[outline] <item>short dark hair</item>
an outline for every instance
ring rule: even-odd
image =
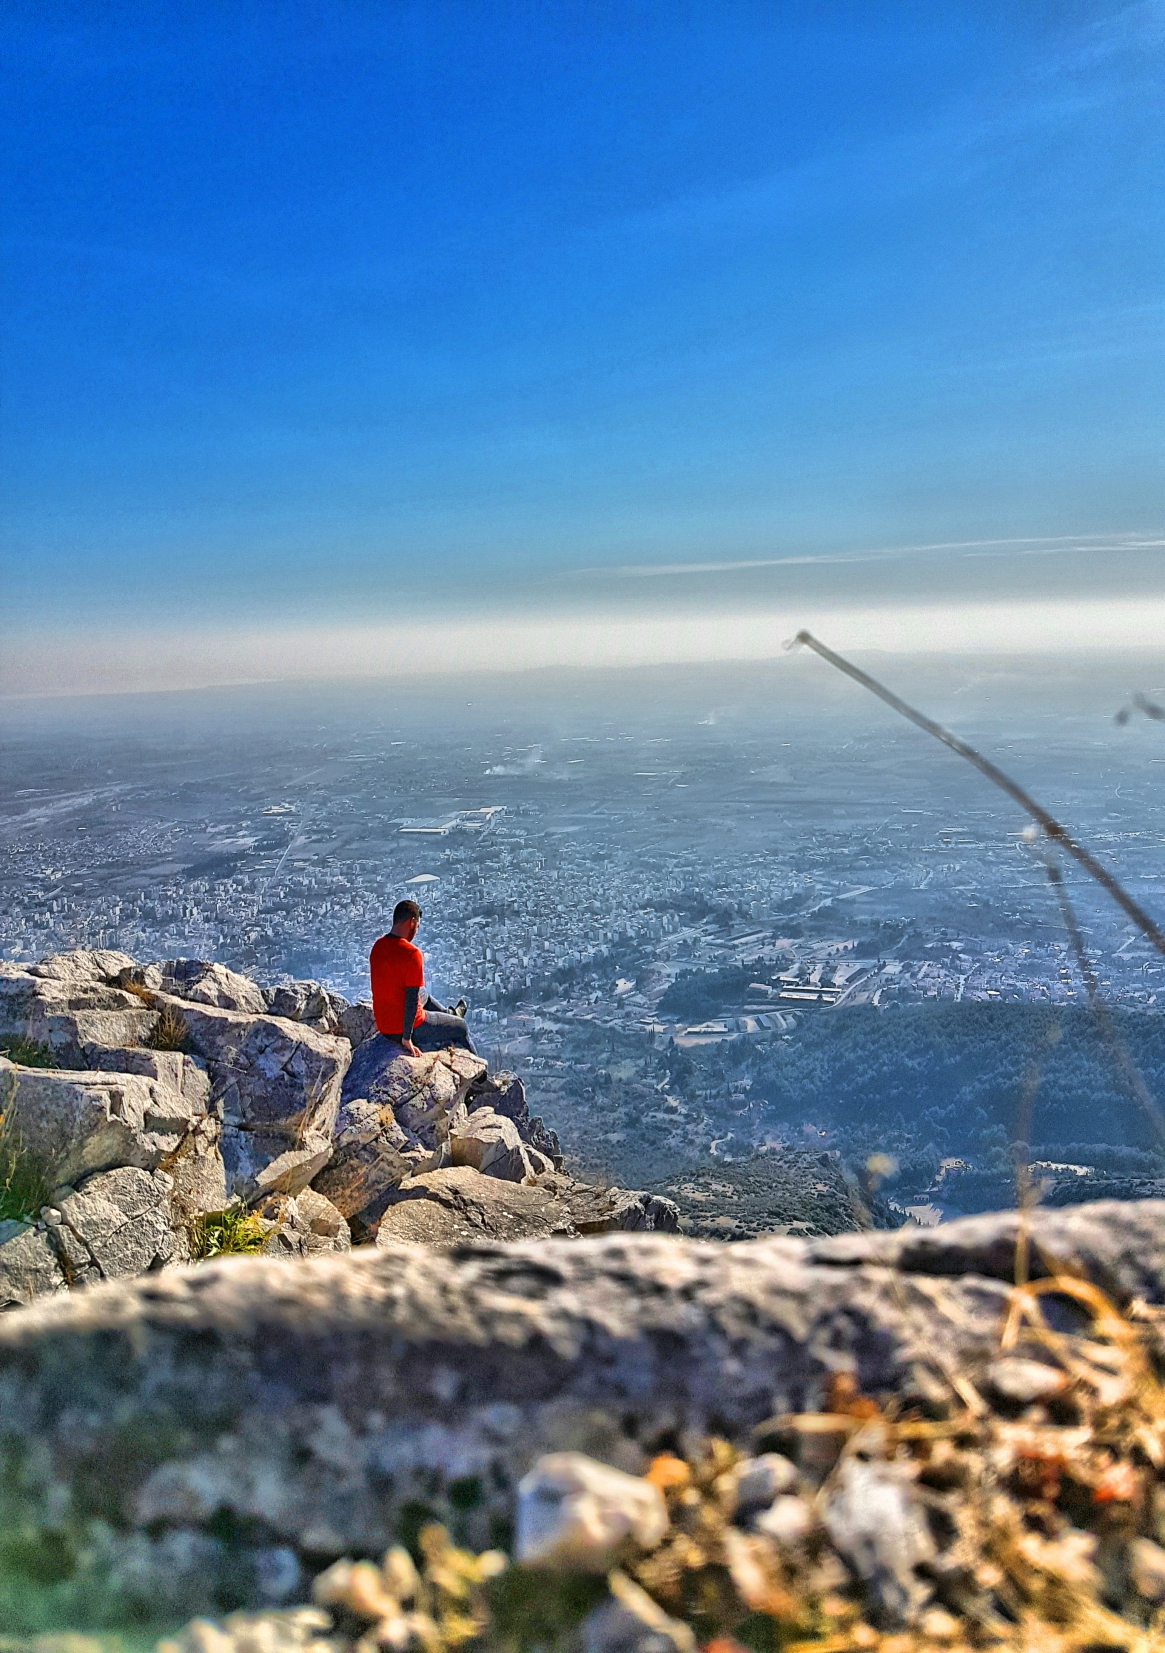
[[[401,900],[395,907],[392,921],[394,925],[413,919],[419,920],[422,916],[422,909],[417,903],[411,900]]]

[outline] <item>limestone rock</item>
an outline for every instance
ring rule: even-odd
[[[663,1496],[652,1482],[601,1463],[580,1452],[568,1451],[544,1455],[518,1485],[515,1559],[524,1564],[547,1565],[585,1572],[608,1572],[629,1544],[648,1551],[661,1543],[670,1523]]]
[[[285,1149],[265,1164],[255,1169],[252,1174],[255,1189],[260,1193],[279,1192],[294,1194],[307,1187],[315,1176],[330,1162],[333,1150],[333,1138],[321,1130],[308,1129],[301,1136],[295,1146]]]
[[[0,968],[0,1050],[5,1038],[22,1038],[47,1046],[63,1065],[80,1066],[80,1048],[89,1044],[101,1047],[136,1044],[149,1035],[158,1014],[136,997],[106,983],[94,961],[124,959],[122,954],[79,953],[58,955],[25,969],[7,965]]]
[[[355,1049],[377,1033],[372,1004],[363,1000],[347,1006],[339,1016],[339,1030]]]
[[[515,1183],[534,1183],[536,1172],[513,1122],[483,1106],[450,1127],[449,1147],[453,1166],[469,1166],[484,1175]]]
[[[28,973],[40,979],[74,985],[85,983],[104,984],[123,970],[134,966],[134,961],[128,954],[112,950],[74,950],[51,955],[28,967]]]
[[[1154,1216],[1164,1208],[1159,1200],[1131,1202],[1098,1201],[1088,1205],[1039,1212],[1040,1245],[1033,1247],[1028,1266],[1031,1279],[1047,1277],[1058,1259],[1071,1260],[1120,1305],[1138,1296],[1158,1302],[1165,1271],[1165,1226]],[[811,1241],[809,1255],[814,1263],[848,1268],[863,1263],[881,1264],[905,1274],[941,1276],[979,1275],[999,1281],[1014,1281],[1018,1214],[1010,1210],[969,1217],[933,1228],[904,1227],[893,1232],[867,1231]],[[1118,1231],[1125,1237],[1122,1246],[1113,1246],[1113,1233]]]
[[[679,1233],[679,1209],[673,1202],[659,1195],[629,1190],[611,1190],[613,1197],[613,1208],[609,1230]]]
[[[472,1084],[486,1075],[486,1061],[457,1046],[412,1058],[405,1054],[398,1043],[377,1033],[352,1053],[351,1065],[344,1078],[343,1100],[363,1098],[381,1107],[390,1106],[402,1128],[428,1148],[434,1147],[449,1115],[468,1093]]]
[[[553,1169],[561,1171],[564,1163],[559,1140],[555,1132],[544,1125],[541,1117],[529,1115],[524,1085],[520,1077],[511,1072],[502,1071],[492,1075],[485,1073],[475,1081],[466,1096],[466,1107],[471,1112],[480,1107],[489,1107],[497,1114],[514,1122],[523,1143],[551,1160]]]
[[[309,1187],[294,1196],[279,1194],[268,1196],[253,1208],[262,1222],[273,1224],[270,1237],[264,1249],[269,1256],[309,1256],[332,1252],[348,1252],[351,1248],[351,1236],[347,1222],[332,1203]]]
[[[66,1282],[56,1251],[49,1241],[43,1224],[34,1225],[6,1222],[0,1225],[0,1311],[24,1306],[37,1297],[66,1290]]]
[[[206,1089],[188,1076],[183,1089],[145,1074],[22,1068],[0,1058],[0,1110],[19,1150],[42,1170],[50,1183],[73,1183],[87,1174],[119,1166],[134,1166],[151,1171],[178,1151],[189,1132],[207,1115]]]
[[[292,1183],[306,1184],[320,1167],[308,1164],[324,1139],[330,1144],[338,1110],[341,1087],[351,1054],[348,1042],[268,1014],[254,1015],[196,1004],[158,993],[156,1003],[169,1006],[184,1025],[192,1051],[205,1061],[210,1075],[213,1101],[223,1120],[222,1150],[229,1191],[249,1195],[260,1186],[260,1175],[276,1158],[302,1150],[311,1139],[310,1152],[293,1164],[284,1161]]]
[[[162,992],[187,1001],[254,1015],[264,1014],[268,1007],[261,989],[250,979],[218,963],[204,960],[173,959],[141,967],[132,967],[121,974],[120,980],[141,986],[152,992]]]
[[[179,1052],[144,1049],[103,1049],[90,1045],[83,1051],[89,1066],[99,1071],[132,1073],[146,1077],[179,1094],[189,1105],[189,1124],[177,1145],[165,1155],[165,1165],[174,1180],[173,1202],[177,1219],[185,1223],[204,1213],[222,1210],[228,1202],[224,1165],[220,1151],[221,1121],[211,1110],[210,1081],[204,1061]]]
[[[429,1168],[434,1155],[425,1150],[410,1155],[411,1139],[397,1123],[391,1106],[380,1107],[362,1097],[341,1104],[332,1144],[332,1158],[323,1171],[314,1178],[314,1186],[349,1219],[361,1214],[366,1226],[376,1221],[384,1208],[380,1198],[407,1177]]]
[[[676,1204],[662,1196],[641,1192],[579,1183],[559,1171],[550,1176],[543,1176],[541,1184],[552,1189],[567,1208],[576,1227],[581,1234],[590,1235],[624,1231],[663,1232],[674,1233],[679,1231],[680,1214]]]
[[[318,1031],[350,1038],[342,1024],[344,1016],[352,1008],[346,999],[315,981],[290,981],[262,991],[266,1008],[274,1015],[312,1026]]]
[[[164,1171],[151,1174],[132,1166],[93,1175],[76,1191],[59,1200],[60,1221],[52,1231],[70,1285],[138,1275],[173,1258],[175,1243],[171,1225],[172,1181]]]
[[[376,1245],[449,1245],[469,1241],[505,1241],[575,1233],[568,1214],[549,1191],[485,1176],[468,1166],[432,1170],[407,1180],[398,1187],[379,1222]]]
[[[492,1523],[512,1518],[513,1488],[543,1453],[575,1449],[633,1474],[644,1471],[653,1440],[714,1431],[748,1450],[764,1420],[822,1406],[830,1376],[844,1366],[865,1395],[894,1395],[900,1407],[959,1410],[945,1372],[981,1373],[997,1355],[1009,1286],[977,1265],[1015,1226],[1013,1214],[943,1225],[928,1243],[929,1272],[816,1260],[823,1243],[774,1238],[726,1246],[646,1233],[500,1244],[476,1229],[443,1255],[386,1243],[294,1264],[268,1257],[234,1258],[48,1296],[0,1320],[0,1460],[10,1519],[29,1533],[110,1534],[149,1553],[175,1533],[208,1540],[230,1522],[241,1535],[231,1552],[232,1576],[258,1578],[259,1556],[284,1547],[311,1561],[382,1554],[420,1510],[438,1521],[463,1521],[467,1542],[487,1548]],[[1091,1279],[1165,1305],[1165,1205],[1116,1203],[1031,1214],[1033,1257],[1072,1254],[1065,1220],[1080,1222],[1078,1260]],[[459,1168],[429,1177],[470,1180],[505,1200],[547,1197],[546,1190],[505,1183]],[[132,1443],[110,1471],[110,1438]],[[425,1197],[391,1206],[392,1212],[435,1202]],[[468,1484],[479,1501],[468,1511],[461,1500]]]
[[[83,1051],[86,1067],[97,1071],[131,1073],[153,1080],[158,1084],[179,1093],[189,1105],[190,1118],[197,1117],[208,1112],[210,1100],[210,1084],[206,1066],[201,1060],[177,1051],[160,1051],[147,1048],[119,1047],[110,1048],[89,1044]]]

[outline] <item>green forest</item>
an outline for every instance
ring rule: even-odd
[[[670,1079],[683,1092],[699,1094],[733,1137],[730,1151],[775,1138],[794,1145],[818,1135],[855,1162],[874,1150],[892,1153],[902,1162],[903,1185],[926,1187],[944,1158],[964,1157],[985,1168],[1011,1166],[1016,1141],[1026,1141],[1032,1158],[1071,1161],[1119,1175],[1161,1175],[1165,1166],[1154,1125],[1121,1078],[1112,1050],[1086,1007],[942,1001],[881,1009],[866,1006],[806,1012],[792,1036],[760,1045],[742,1038],[695,1050],[672,1049],[667,1058]],[[1115,1029],[1154,1097],[1165,1096],[1165,1018],[1153,1012],[1113,1011]]]

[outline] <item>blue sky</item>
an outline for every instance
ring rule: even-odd
[[[486,3],[10,4],[3,16],[3,508],[9,633],[20,659],[5,688],[53,687],[61,632],[106,628],[122,652],[167,639],[141,681],[182,681],[176,658],[209,638],[240,671],[265,637],[355,636],[404,616],[420,625],[489,614],[518,628],[656,617],[940,604],[1156,602],[1163,595],[1161,75],[1165,12],[1160,4],[624,4]]]

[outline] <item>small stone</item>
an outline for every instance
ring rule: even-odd
[[[420,1586],[420,1578],[409,1552],[398,1544],[387,1551],[382,1561],[382,1570],[388,1592],[405,1606],[414,1599]]]
[[[1024,1406],[1048,1400],[1062,1393],[1068,1387],[1068,1378],[1064,1372],[1041,1361],[1019,1357],[1004,1357],[992,1362],[987,1371],[988,1386],[998,1399],[1009,1405]]]
[[[398,1617],[401,1605],[387,1590],[383,1573],[372,1562],[343,1559],[335,1563],[314,1579],[313,1598],[319,1606],[338,1606],[365,1620],[376,1621]]]
[[[731,1482],[737,1516],[743,1519],[762,1509],[767,1509],[778,1496],[796,1491],[801,1479],[796,1468],[789,1459],[778,1453],[768,1453],[755,1458],[743,1460],[732,1473]]]
[[[919,1626],[922,1634],[929,1640],[942,1645],[950,1644],[958,1639],[961,1633],[960,1621],[951,1614],[940,1608],[933,1608],[923,1614]]]
[[[923,1593],[913,1567],[931,1558],[934,1552],[925,1517],[913,1489],[893,1464],[848,1458],[840,1465],[823,1511],[823,1520],[835,1548],[866,1587],[870,1620],[886,1631],[903,1628],[913,1620]]]
[[[790,1495],[778,1497],[769,1507],[758,1514],[753,1523],[753,1530],[773,1539],[784,1548],[792,1548],[804,1540],[816,1525],[812,1508],[805,1498]]]
[[[516,1556],[524,1564],[553,1565],[589,1572],[607,1571],[621,1549],[631,1543],[648,1550],[660,1544],[670,1523],[662,1494],[649,1481],[627,1474],[575,1451],[545,1454],[518,1486]]]

